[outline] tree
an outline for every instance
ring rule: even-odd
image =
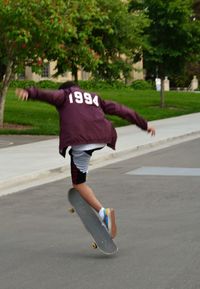
[[[167,0],[169,1],[161,0],[139,0],[130,2],[134,4],[135,2],[139,3],[141,8],[146,10],[149,18],[151,22],[150,26],[145,30],[148,37],[148,46],[144,51],[144,63],[145,67],[148,71],[161,79],[161,107],[165,106],[163,87],[164,78],[166,75],[171,76],[176,75],[184,70],[185,66],[189,61],[192,62],[200,57],[199,51],[200,51],[200,21],[194,17],[194,12],[193,8],[194,0]]]
[[[60,46],[64,33],[68,33],[68,30],[73,30],[68,19],[70,14],[67,6],[66,1],[59,0],[55,1],[51,0],[37,0],[33,1],[23,0],[0,0],[0,78],[1,82],[0,93],[0,126],[3,126],[4,112],[4,108],[6,93],[13,75],[21,70],[25,65],[29,65],[36,68],[36,67],[41,66],[43,59],[47,58],[54,53],[54,58],[62,52]]]
[[[76,3],[76,8],[72,14],[73,27],[76,27],[76,31],[70,37],[66,36],[65,41],[63,55],[58,60],[58,74],[62,73],[67,70],[71,71],[76,81],[77,79],[77,71],[80,67],[89,72],[92,72],[95,77],[108,80],[119,79],[122,73],[126,78],[132,68],[132,64],[135,60],[134,56],[140,54],[143,43],[142,33],[144,29],[148,24],[145,14],[141,11],[138,13],[133,13],[128,11],[128,4],[121,0],[81,0]]]
[[[97,64],[98,60],[94,51],[91,47],[90,38],[93,28],[95,18],[100,17],[98,8],[96,4],[96,0],[81,0],[77,1],[70,1],[71,13],[71,22],[73,25],[74,29],[71,33],[65,34],[62,45],[63,53],[58,56],[57,61],[57,71],[55,75],[61,74],[70,69],[74,77],[75,81],[78,81],[78,71],[80,67],[86,71],[91,72]]]
[[[96,77],[102,78],[108,80],[113,80],[118,79],[122,76],[126,79],[132,69],[132,64],[138,59],[138,55],[141,55],[142,50],[144,43],[143,32],[149,23],[143,11],[129,11],[129,6],[127,2],[119,0],[111,1],[113,0],[96,0],[100,11],[101,18],[95,19],[93,31],[91,37],[91,42],[92,48],[97,54],[99,58],[99,62],[98,65],[93,73]]]

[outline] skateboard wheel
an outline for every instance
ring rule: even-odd
[[[92,242],[92,247],[93,249],[97,249],[97,245],[96,242]]]
[[[74,212],[75,214],[75,209],[73,208],[69,208],[69,212],[73,214]]]

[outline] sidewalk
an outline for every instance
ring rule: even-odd
[[[34,186],[62,179],[70,175],[69,162],[69,157],[67,153],[65,160],[58,152],[58,139],[54,139],[42,141],[10,147],[0,149],[0,196],[15,192]],[[146,133],[132,125],[123,127],[117,129],[118,135],[117,149],[114,151],[107,147],[102,150],[95,152],[92,159],[90,170],[99,167],[115,162],[126,159],[181,142],[200,137],[200,113],[188,115],[151,122],[156,128],[156,137],[151,137]]]

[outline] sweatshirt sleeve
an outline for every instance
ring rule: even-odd
[[[147,121],[136,112],[133,110],[125,106],[112,101],[108,101],[100,99],[100,105],[105,114],[114,115],[116,115],[136,125],[143,130],[147,130]]]
[[[28,99],[39,100],[45,102],[46,102],[55,106],[58,107],[62,105],[66,99],[65,90],[51,90],[32,88],[28,88],[30,89],[26,89],[28,93]]]

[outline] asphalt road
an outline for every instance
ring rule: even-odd
[[[130,175],[126,173],[142,167],[195,168],[200,168],[200,138],[196,140],[171,147],[92,171],[89,176],[89,183],[95,190],[97,195],[105,206],[113,206],[116,210],[118,226],[118,234],[116,241],[119,248],[118,254],[113,257],[105,257],[97,250],[90,249],[90,237],[83,227],[78,217],[68,213],[67,191],[70,187],[70,179],[49,184],[0,198],[0,289],[7,289],[104,289],[200,289],[200,177],[191,175],[187,176],[147,175]]]

